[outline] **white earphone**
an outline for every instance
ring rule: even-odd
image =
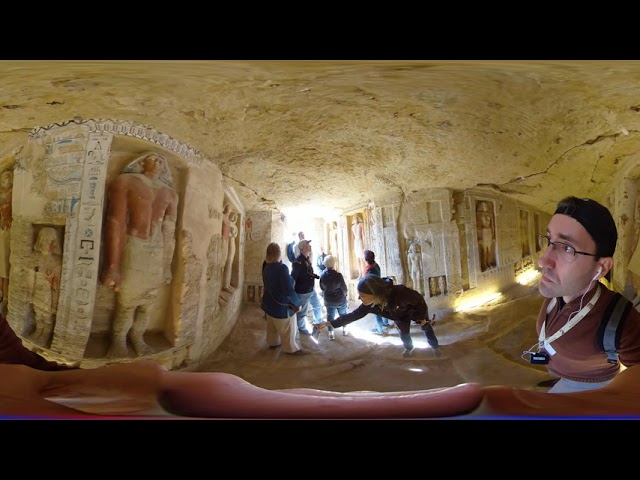
[[[598,270],[596,274],[593,278],[592,281],[598,280],[599,276],[602,272],[602,268],[601,265],[598,269]]]

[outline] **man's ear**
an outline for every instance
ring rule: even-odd
[[[606,278],[607,281],[611,282],[611,277],[610,273],[611,269],[613,266],[613,257],[604,257],[599,260],[598,261],[602,267],[602,277]]]

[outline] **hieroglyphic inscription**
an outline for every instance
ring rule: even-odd
[[[76,259],[75,264],[80,267],[72,279],[72,289],[70,293],[71,313],[83,319],[90,318],[93,312],[95,294],[98,282],[87,280],[97,278],[99,258],[99,251],[102,223],[102,206],[104,195],[107,166],[111,135],[92,133],[89,137],[82,178],[82,187],[80,211],[77,218],[78,224],[77,234],[75,239],[76,245],[74,251]]]
[[[85,160],[82,171],[82,180],[79,207],[68,219],[68,229],[65,241],[65,255],[69,260],[64,263],[63,276],[68,283],[64,298],[63,311],[66,316],[66,330],[76,332],[76,337],[72,343],[76,348],[84,350],[84,345],[90,333],[96,293],[98,272],[105,186],[108,159],[110,150],[111,135],[103,133],[91,133],[88,140]]]

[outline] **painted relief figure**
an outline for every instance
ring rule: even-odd
[[[51,227],[44,227],[39,232],[34,249],[36,257],[30,279],[30,297],[35,317],[35,329],[32,335],[33,341],[44,346],[48,346],[50,341],[57,309],[60,287],[60,278],[62,267],[62,260],[60,244],[56,230]]]
[[[477,236],[479,249],[480,265],[481,271],[485,271],[493,267],[497,266],[496,260],[495,243],[495,228],[493,210],[493,206],[490,202],[484,201],[478,201],[476,207]]]
[[[229,204],[225,204],[223,208],[223,212],[221,232],[222,242],[220,264],[222,267],[222,277],[224,280],[224,273],[228,256],[229,250],[229,240],[231,232],[230,208]]]
[[[432,297],[437,295],[438,290],[436,277],[430,277],[429,280],[429,296]]]
[[[353,249],[357,264],[356,264],[358,271],[358,278],[361,277],[363,272],[366,267],[366,263],[364,259],[364,226],[362,217],[358,214],[353,217],[351,230],[353,235]]]
[[[339,272],[338,257],[338,225],[336,221],[332,221],[329,236],[329,246],[330,250],[329,250],[328,254],[334,257],[335,261],[334,269]]]
[[[248,240],[253,240],[252,232],[253,222],[251,217],[248,217],[245,221],[245,239]]]
[[[116,293],[116,308],[110,347],[106,355],[110,357],[128,356],[127,341],[129,337],[137,356],[149,353],[150,349],[143,339],[150,320],[150,311],[162,286],[170,283],[172,278],[171,267],[175,244],[175,232],[178,196],[172,185],[172,180],[166,159],[155,153],[145,153],[131,162],[110,184],[106,225],[106,244],[104,269],[101,281],[105,287],[114,289]]]
[[[528,227],[529,219],[529,213],[525,210],[520,210],[520,235],[521,249],[522,257],[525,257],[531,254],[529,243],[529,231]]]
[[[534,215],[534,234],[537,239],[537,235],[541,233],[540,230],[540,220],[539,216],[536,212]],[[536,253],[537,251],[538,253],[541,249],[539,243],[540,242],[535,241],[534,244]]]
[[[6,314],[6,308],[8,299],[10,243],[10,229],[12,221],[12,201],[13,171],[10,167],[0,172],[0,303],[0,313]]]
[[[446,295],[445,278],[444,276],[439,276],[438,279],[438,283],[439,295],[444,296],[442,295]]]
[[[407,257],[410,275],[412,282],[412,288],[420,293],[424,295],[423,289],[422,252],[420,243],[414,239],[410,244]]]
[[[224,270],[224,277],[223,289],[231,294],[235,290],[231,285],[232,268],[236,250],[236,243],[235,239],[238,235],[238,229],[236,222],[238,218],[238,214],[232,211],[229,215],[229,226],[228,249]]]

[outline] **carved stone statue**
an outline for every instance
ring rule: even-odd
[[[0,172],[0,303],[0,313],[6,314],[6,309],[8,298],[9,275],[10,239],[10,229],[12,221],[12,201],[13,171],[10,167]]]
[[[360,215],[354,215],[353,221],[351,229],[353,236],[353,248],[356,259],[356,264],[358,271],[358,277],[361,277],[366,266],[366,262],[364,259],[364,226],[362,218]]]
[[[495,237],[495,229],[493,215],[489,202],[483,201],[479,201],[476,207],[477,226],[480,266],[481,272],[496,266]]]
[[[221,249],[221,253],[220,264],[222,268],[222,277],[224,280],[224,273],[226,265],[228,255],[229,251],[229,240],[231,232],[231,222],[229,217],[230,213],[230,208],[229,204],[225,204],[223,208],[222,224],[221,231],[222,244]]]
[[[232,211],[229,215],[229,226],[228,249],[224,270],[224,277],[223,289],[231,294],[236,289],[231,286],[232,269],[236,251],[236,238],[238,235],[238,229],[236,222],[238,218],[238,214]]]
[[[336,221],[332,221],[329,236],[329,250],[328,254],[334,257],[335,261],[334,270],[340,271],[339,265],[338,246],[338,226]]]
[[[407,257],[410,274],[412,282],[412,288],[420,293],[424,295],[423,288],[422,255],[421,250],[421,246],[415,238],[410,244]]]
[[[150,320],[150,310],[162,286],[169,284],[172,278],[171,266],[175,245],[175,230],[178,200],[178,196],[172,185],[171,175],[165,158],[155,153],[147,153],[132,161],[110,184],[106,225],[106,249],[102,284],[116,292],[116,309],[112,332],[111,343],[107,356],[112,357],[128,356],[127,341],[129,336],[136,354],[141,355],[151,352],[144,339],[144,334]]]

